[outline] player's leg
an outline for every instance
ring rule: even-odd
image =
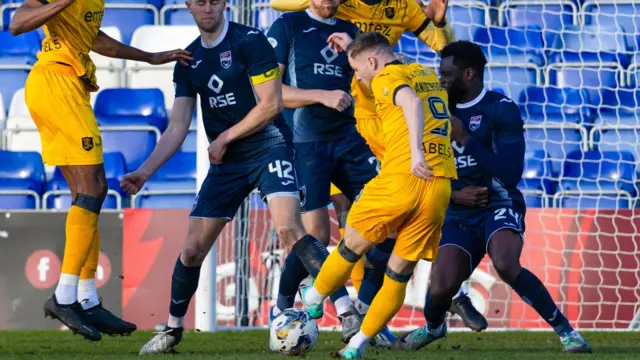
[[[184,328],[184,319],[191,301],[198,287],[201,265],[226,224],[231,221],[240,206],[253,189],[249,181],[251,167],[231,164],[212,165],[205,179],[197,196],[189,219],[187,236],[175,264],[171,280],[171,298],[169,306],[169,316],[167,324],[164,330],[156,335],[141,348],[140,354],[158,354],[170,352],[181,340]]]
[[[340,235],[340,239],[344,238],[344,231],[349,210],[351,206],[351,202],[342,192],[339,188],[332,183],[330,192],[331,200],[333,204],[338,223]],[[350,279],[354,288],[359,292],[364,276],[364,258],[362,258],[355,266],[351,274]]]
[[[566,318],[560,311],[546,288],[539,278],[521,265],[519,261],[523,246],[523,237],[520,229],[500,223],[501,219],[509,217],[519,225],[522,221],[522,216],[512,209],[496,209],[495,217],[493,213],[487,223],[488,240],[487,251],[498,274],[503,281],[511,286],[518,295],[528,304],[535,309],[538,313],[554,330],[560,338],[565,352],[573,352],[577,353],[592,352],[589,343],[578,333],[573,329]]]

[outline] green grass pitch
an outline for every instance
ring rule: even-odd
[[[455,360],[478,359],[486,360],[561,359],[640,359],[640,333],[606,332],[584,332],[584,336],[591,342],[593,354],[577,355],[563,354],[557,337],[552,332],[490,332],[486,333],[450,332],[446,338],[430,345],[418,352],[407,353],[369,348],[364,359],[379,360],[406,360],[416,359],[439,360]],[[105,337],[101,342],[91,343],[73,335],[69,332],[57,331],[0,331],[0,360],[14,359],[81,360],[139,359],[138,350],[153,335],[149,332],[137,332],[129,337]],[[154,358],[184,360],[235,359],[248,360],[285,359],[285,356],[268,352],[267,345],[267,331],[249,331],[247,332],[219,332],[214,334],[191,332],[186,333],[182,343],[176,348],[178,355],[150,356]],[[339,340],[339,332],[322,332],[315,349],[306,355],[305,359],[330,359],[332,353],[342,348],[343,344]]]

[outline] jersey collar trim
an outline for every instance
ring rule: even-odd
[[[486,90],[484,87],[481,92],[476,98],[469,102],[462,104],[458,104],[457,103],[456,108],[461,109],[465,109],[470,108],[474,106],[480,102],[484,97],[486,94]]]
[[[225,38],[228,31],[229,24],[229,20],[227,18],[225,14],[223,14],[224,18],[224,23],[222,32],[216,40],[210,44],[206,44],[201,37],[201,44],[204,48],[209,49],[213,48],[220,44],[224,39]]]
[[[325,24],[330,25],[334,25],[336,24],[336,20],[335,16],[331,18],[327,19],[321,17],[312,12],[310,9],[306,9],[305,11],[309,17],[313,18],[312,19]]]
[[[392,65],[400,65],[404,64],[402,62],[398,60],[395,60],[390,62],[386,64],[385,65],[385,66]]]

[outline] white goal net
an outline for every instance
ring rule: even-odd
[[[504,93],[520,105],[525,122],[527,144],[526,167],[521,187],[527,199],[525,246],[521,261],[544,282],[561,309],[576,327],[591,329],[640,329],[640,239],[637,235],[640,219],[634,210],[637,198],[637,165],[640,158],[640,47],[640,0],[502,0],[450,1],[448,17],[458,38],[477,42],[485,49],[489,63],[485,75],[486,88]],[[217,246],[216,322],[220,326],[243,327],[264,327],[267,323],[269,307],[275,304],[279,277],[286,253],[272,232],[268,211],[255,195],[248,200]],[[484,313],[492,329],[547,329],[546,323],[499,279],[486,258],[471,278],[469,293],[476,307]],[[409,285],[404,307],[391,323],[394,328],[413,328],[424,324],[422,312],[431,264],[421,263]],[[438,57],[408,32],[397,45],[397,50],[425,65],[437,67]],[[268,8],[268,2],[254,2],[241,19],[265,31],[279,15]],[[327,329],[339,326],[333,306],[327,301],[327,315],[319,324]],[[339,235],[334,221],[332,232],[333,245],[337,243]],[[449,318],[451,327],[463,328],[459,319]]]

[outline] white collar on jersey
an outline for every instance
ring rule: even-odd
[[[209,44],[205,43],[201,36],[201,45],[205,48],[210,49],[215,47],[221,43],[224,39],[225,38],[228,31],[229,24],[229,20],[227,19],[226,14],[223,13],[224,19],[224,23],[222,32],[216,40]]]
[[[481,92],[476,98],[469,102],[462,104],[457,104],[456,107],[460,109],[464,109],[472,107],[479,103],[483,98],[486,94],[486,90],[484,87]]]
[[[335,16],[331,18],[327,19],[321,17],[312,12],[311,9],[306,9],[305,11],[308,15],[308,16],[317,21],[324,23],[328,25],[334,25],[336,24],[336,20]]]

